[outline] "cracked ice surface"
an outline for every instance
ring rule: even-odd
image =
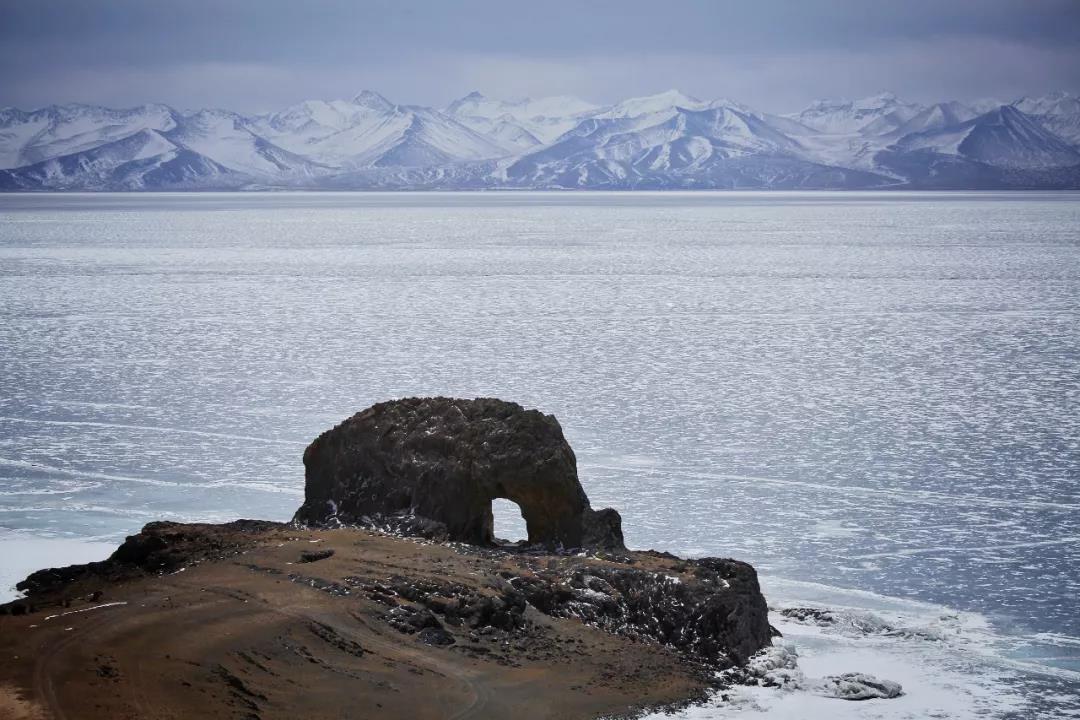
[[[316,434],[375,401],[408,394],[495,395],[552,412],[562,421],[594,506],[619,509],[630,546],[748,559],[768,578],[923,602],[986,619],[999,655],[1035,668],[1049,684],[1041,692],[1075,709],[1080,659],[1080,279],[1080,199],[1072,194],[672,193],[0,195],[0,533],[114,541],[152,519],[288,518],[302,495],[301,451]],[[514,512],[498,516],[497,535],[521,537]]]

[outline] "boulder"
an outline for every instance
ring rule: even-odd
[[[874,699],[891,699],[904,695],[902,687],[899,683],[893,681],[880,679],[873,675],[855,672],[834,676],[828,676],[822,680],[822,690],[824,694],[841,699],[856,701]]]
[[[451,540],[486,546],[494,543],[491,500],[502,497],[518,504],[526,523],[529,543],[549,547],[623,549],[621,518],[615,510],[593,510],[577,476],[576,459],[555,417],[491,397],[471,400],[437,397],[405,399],[380,403],[358,413],[315,439],[304,452],[305,500],[293,519],[303,525],[380,524],[403,527],[392,519],[408,518],[409,524]]]

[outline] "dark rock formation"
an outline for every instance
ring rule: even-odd
[[[149,523],[136,535],[129,536],[107,560],[85,564],[39,570],[17,584],[16,588],[31,597],[55,591],[87,579],[95,580],[104,578],[114,581],[126,580],[148,574],[172,571],[202,559],[218,559],[235,554],[248,547],[267,532],[284,526],[280,523],[252,520],[239,520],[221,525],[199,524],[186,524],[162,521]]]
[[[729,559],[703,558],[684,562],[681,576],[630,568],[586,567],[561,576],[543,571],[510,580],[513,587],[521,589],[529,603],[546,614],[561,617],[578,617],[587,623],[613,633],[659,642],[720,667],[742,664],[754,653],[771,644],[771,633],[767,618],[768,609],[760,590],[755,570],[749,564]]]
[[[585,627],[632,640],[632,645],[664,647],[673,652],[662,663],[678,662],[703,684],[717,687],[735,682],[780,686],[799,679],[794,656],[749,661],[772,643],[767,608],[753,567],[735,560],[716,558],[683,560],[667,553],[645,552],[545,554],[542,549],[422,544],[359,529],[312,531],[273,523],[242,521],[217,526],[152,523],[131,537],[107,561],[38,572],[18,586],[30,591],[30,597],[0,606],[0,615],[21,615],[54,606],[68,608],[143,596],[161,574],[187,569],[181,581],[161,579],[169,594],[194,581],[196,587],[212,578],[215,592],[247,602],[255,592],[278,592],[288,582],[340,602],[345,624],[334,627],[312,617],[308,630],[338,650],[360,658],[366,650],[353,634],[371,626],[359,618],[382,622],[417,644],[438,647],[513,666],[543,657],[551,659],[568,649],[580,658],[588,646],[558,649]],[[839,697],[858,698],[889,689],[844,676],[828,689]],[[335,544],[335,548],[302,549],[314,541]],[[332,617],[331,605],[323,604],[318,618]],[[739,675],[717,675],[741,667],[747,668]],[[128,583],[143,590],[123,590]]]
[[[374,405],[319,436],[303,453],[306,473],[305,501],[294,517],[298,523],[319,526],[386,523],[400,528],[404,518],[411,525],[402,529],[434,537],[488,546],[494,542],[491,501],[501,497],[519,504],[526,523],[530,545],[622,549],[621,519],[614,509],[593,511],[577,477],[576,459],[555,417],[496,399],[411,398]]]
[[[504,568],[481,591],[456,582],[428,578],[349,576],[344,583],[358,593],[390,608],[385,617],[390,626],[409,635],[426,630],[487,635],[496,630],[511,644],[531,632],[529,609],[553,618],[575,618],[588,625],[610,633],[670,647],[712,671],[742,665],[755,653],[772,644],[767,608],[753,567],[737,560],[714,558],[668,561],[657,553],[635,553],[634,567],[587,559],[501,554],[496,549],[483,557],[489,562],[509,561],[517,565],[516,572]]]

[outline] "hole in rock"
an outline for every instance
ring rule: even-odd
[[[519,506],[512,501],[498,498],[492,501],[492,510],[494,521],[494,535],[497,541],[504,541],[514,543],[528,539],[527,527]]]

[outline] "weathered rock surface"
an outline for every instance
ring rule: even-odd
[[[749,658],[744,665],[727,670],[723,674],[726,680],[735,685],[759,685],[763,687],[797,689],[805,686],[805,676],[798,665],[798,656],[795,647],[781,643],[764,648]]]
[[[873,699],[890,699],[898,697],[903,694],[902,686],[897,682],[881,679],[869,674],[853,672],[835,676],[829,676],[823,679],[822,689],[824,693],[840,699],[859,701]]]
[[[345,578],[346,586],[392,608],[386,618],[400,632],[411,634],[430,627],[462,627],[485,633],[496,629],[510,637],[528,630],[528,608],[552,618],[576,618],[587,625],[640,642],[653,642],[672,648],[713,671],[743,664],[756,652],[770,645],[771,637],[766,608],[753,567],[731,559],[707,558],[686,561],[656,553],[635,553],[627,558],[632,564],[578,558],[539,556],[494,550],[484,561],[511,563],[483,592],[476,592],[459,583],[412,579],[398,575],[386,579],[356,576]]]
[[[352,715],[392,718],[486,717],[537,720],[635,716],[637,709],[701,698],[716,676],[714,665],[691,648],[650,641],[663,618],[644,619],[645,599],[672,585],[669,576],[694,585],[693,566],[657,553],[628,553],[621,563],[582,553],[547,555],[518,548],[490,548],[404,539],[360,528],[316,530],[267,523],[263,532],[242,527],[154,524],[125,543],[125,558],[38,575],[29,596],[0,609],[0,694],[7,690],[35,706],[31,717],[65,717],[86,720],[157,717],[233,720],[237,718],[337,718]],[[632,577],[606,593],[585,588],[586,576],[626,570]],[[555,598],[548,615],[530,604],[530,595]],[[738,600],[715,604],[718,621],[727,616]],[[307,564],[297,560],[309,551],[326,557]],[[519,588],[518,577],[539,579]],[[705,599],[704,588],[687,596]]]
[[[284,526],[280,523],[255,520],[239,520],[219,525],[209,524],[190,524],[162,521],[148,523],[139,533],[127,537],[110,557],[102,561],[36,571],[15,586],[32,598],[64,589],[84,581],[98,583],[103,580],[115,582],[171,571],[195,562],[225,558],[251,546],[267,532]],[[9,612],[23,601],[17,601],[8,605]]]
[[[361,528],[303,529],[288,525],[247,521],[218,526],[151,523],[105,562],[36,573],[25,586],[30,596],[0,608],[0,652],[18,662],[0,663],[0,685],[13,684],[58,717],[145,717],[145,708],[131,702],[153,702],[157,714],[181,717],[341,717],[342,707],[384,707],[386,717],[439,717],[476,710],[478,717],[567,718],[615,717],[643,706],[703,699],[706,689],[729,682],[716,671],[734,667],[771,642],[766,605],[752,567],[738,561],[714,558],[686,560],[661,552],[544,553],[542,548],[492,547],[404,539]],[[46,669],[50,683],[63,691],[54,698],[36,681],[35,656],[47,652],[63,658]]]
[[[294,520],[309,526],[366,525],[388,524],[409,533],[485,546],[494,543],[491,501],[498,497],[518,503],[527,526],[529,543],[567,547],[623,548],[620,514],[611,509],[593,510],[578,480],[575,457],[555,417],[512,403],[490,398],[467,400],[438,397],[406,399],[375,404],[319,436],[305,451],[305,500]]]
[[[134,696],[154,696],[183,716],[216,717],[238,710],[255,717],[272,708],[311,711],[307,687],[317,687],[328,707],[352,706],[358,693],[394,717],[443,716],[446,703],[468,709],[483,701],[485,716],[502,717],[544,688],[557,710],[538,709],[531,717],[592,717],[703,697],[706,689],[737,681],[775,684],[798,669],[772,666],[755,675],[751,659],[770,647],[773,632],[754,568],[736,560],[713,558],[683,560],[667,553],[626,551],[616,510],[593,510],[577,477],[576,459],[554,417],[495,399],[414,398],[375,405],[320,436],[305,451],[306,493],[293,525],[247,520],[219,525],[155,522],[130,537],[105,561],[36,572],[18,585],[27,597],[0,607],[0,624],[39,623],[78,612],[49,639],[61,653],[71,639],[63,634],[93,611],[94,655],[84,658],[74,652],[62,667],[105,667],[140,666]],[[73,691],[59,700],[39,688],[26,662],[8,676],[52,708],[79,707],[92,688],[57,669],[57,682]],[[519,504],[528,528],[529,545],[495,543],[491,501],[505,497]],[[890,688],[845,675],[829,687],[835,695],[853,698]],[[95,718],[139,715],[111,693],[95,695]],[[145,673],[146,643],[170,650],[155,657],[162,684]],[[16,633],[0,649],[12,657],[32,657]],[[437,542],[402,539],[401,534],[423,536]],[[289,688],[279,678],[303,678]],[[178,621],[193,630],[176,633]]]
[[[426,573],[417,575],[385,574],[358,565],[338,580],[229,560],[253,549],[297,541],[288,525],[244,520],[221,525],[154,522],[126,540],[106,561],[39,571],[17,585],[28,597],[0,607],[0,614],[22,614],[34,607],[65,606],[84,597],[86,588],[100,589],[175,572],[195,565],[229,562],[257,573],[268,573],[336,597],[363,596],[390,609],[382,616],[389,626],[407,635],[427,631],[423,641],[429,644],[453,644],[455,633],[500,633],[508,641],[530,632],[529,610],[551,618],[574,619],[599,630],[633,640],[666,646],[710,671],[744,665],[753,654],[772,644],[768,610],[753,567],[737,560],[714,558],[684,560],[663,552],[628,552],[615,560],[579,555],[546,555],[512,549],[430,545],[450,548],[470,568],[483,568],[488,575],[480,587]],[[302,550],[294,564],[323,563],[339,555],[332,547]],[[385,547],[413,548],[417,546],[388,538]],[[354,535],[354,543],[370,542],[370,535]],[[319,544],[333,535],[316,537]]]

